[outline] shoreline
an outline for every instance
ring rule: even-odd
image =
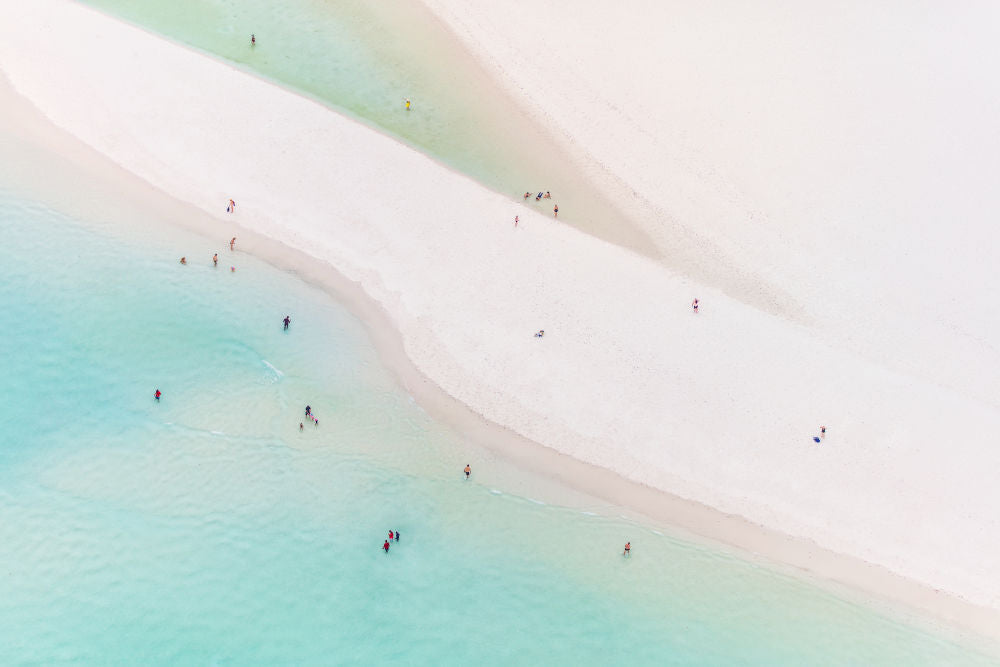
[[[602,493],[591,494],[600,497],[626,498],[626,502],[611,501],[626,507],[639,507],[645,502],[655,509],[654,515],[663,514],[668,525],[685,529],[687,524],[695,528],[693,532],[715,540],[711,534],[705,535],[704,522],[717,529],[720,543],[729,544],[739,525],[750,533],[738,537],[736,541],[746,540],[749,547],[737,545],[751,553],[759,551],[750,537],[756,534],[779,562],[786,562],[838,582],[840,573],[836,561],[852,560],[869,575],[858,573],[857,582],[865,582],[866,575],[881,579],[888,570],[819,546],[809,553],[811,541],[805,538],[790,538],[719,510],[714,510],[693,501],[682,501],[677,497],[625,479],[617,473],[600,466],[581,462],[535,442],[481,416],[421,372],[418,365],[406,351],[405,335],[397,329],[397,320],[357,281],[345,276],[323,260],[289,247],[279,240],[262,233],[255,236],[260,248],[249,247],[254,254],[281,268],[296,266],[291,272],[309,282],[318,281],[365,324],[387,368],[399,378],[400,384],[424,406],[432,416],[453,427],[457,422],[461,433],[472,433],[486,442],[495,439],[504,441],[494,450],[516,461],[522,456],[542,471],[565,471],[554,478],[578,488],[582,480]],[[995,611],[966,602],[957,597],[935,592],[929,587],[897,575],[886,574],[899,580],[887,588],[914,586],[914,606],[921,609],[925,604],[932,615],[939,616],[946,599],[955,601],[954,614],[959,618],[964,612],[979,619],[959,623],[986,624],[990,630],[1000,627]],[[216,224],[220,221],[193,204],[178,202],[189,212],[199,210],[198,217]],[[834,560],[830,575],[810,564],[825,557]],[[123,178],[144,180],[115,164]],[[147,187],[172,198],[170,194],[152,184]],[[972,610],[990,611],[989,617],[979,617]],[[797,557],[785,552],[789,550],[804,549]],[[240,231],[244,237],[251,238],[251,231]],[[795,557],[803,559],[804,565],[794,563]],[[859,583],[859,589],[868,590],[867,584]],[[673,504],[688,505],[682,510]],[[188,215],[180,216],[188,225]],[[110,160],[102,155],[101,159],[106,163]],[[918,588],[925,593],[916,596]],[[205,229],[194,227],[202,234]],[[800,545],[789,547],[788,542]]]
[[[171,225],[204,235],[206,231],[200,223],[209,220],[227,235],[236,233],[241,250],[328,293],[357,318],[369,337],[381,363],[399,385],[436,421],[515,465],[557,485],[606,502],[647,527],[662,529],[683,539],[733,550],[735,555],[806,580],[837,595],[920,626],[925,625],[945,636],[983,642],[992,650],[1000,639],[1000,613],[906,578],[877,565],[819,547],[812,541],[787,535],[687,499],[628,480],[610,470],[585,463],[526,438],[472,411],[424,375],[406,354],[402,337],[384,308],[368,296],[357,282],[351,281],[326,262],[235,223],[214,219],[190,204],[178,200],[119,166],[46,120],[0,76],[0,98],[5,102],[3,114],[17,116],[21,129],[29,129],[18,139],[71,163],[72,167],[115,184],[136,206],[156,199],[161,217],[175,218]],[[35,183],[28,179],[19,185],[30,189]]]

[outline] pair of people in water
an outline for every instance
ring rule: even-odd
[[[307,405],[305,408],[305,416],[313,421],[314,425],[318,427],[319,420],[313,414],[311,410],[311,406]],[[300,430],[302,430],[303,426],[300,422]]]

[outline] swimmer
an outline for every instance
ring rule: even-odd
[[[526,191],[523,196],[524,200],[527,200],[530,196],[530,192],[528,192]]]
[[[284,330],[288,330],[290,323],[290,316],[286,316],[283,321],[284,325]]]
[[[180,260],[180,264],[185,265],[186,265],[186,257],[181,257]]]
[[[407,98],[405,100],[405,107],[407,111],[410,110],[411,104],[410,100],[411,99]]]
[[[559,210],[558,205],[555,205],[554,208],[554,217],[557,217],[558,215]]]
[[[539,192],[536,197],[536,201],[538,201],[543,197],[543,193],[541,192]]]
[[[630,542],[627,542],[624,549],[623,555],[626,557],[630,556]]]
[[[159,402],[162,394],[160,390],[158,389],[157,388],[154,394],[154,397],[157,402]]]
[[[388,540],[386,540],[383,545],[383,549],[385,553],[389,552],[390,545]]]
[[[216,252],[213,256],[213,262],[214,266],[217,266],[218,262],[218,255]]]
[[[470,465],[467,464],[467,465],[464,470],[466,480],[467,478],[468,480],[471,474],[471,469]]]
[[[230,247],[232,252],[234,250],[234,246],[236,241],[236,237],[233,237],[230,242]]]
[[[695,298],[692,303],[693,312],[697,314],[699,307],[699,299]]]
[[[255,36],[255,34],[252,34],[251,37],[251,46],[255,46],[256,41]]]
[[[546,192],[543,198],[551,198],[551,195],[549,191],[546,191]]]

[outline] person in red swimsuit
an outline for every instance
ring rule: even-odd
[[[388,553],[390,546],[389,542],[390,541],[386,540],[383,545],[383,548],[386,553]]]

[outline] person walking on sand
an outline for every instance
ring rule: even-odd
[[[513,226],[517,227],[519,222],[519,216],[516,215],[515,218],[515,225]]]
[[[826,427],[821,425],[820,430],[820,435],[821,439],[825,438],[826,431]]]
[[[230,245],[231,251],[234,251],[234,246],[236,241],[236,237],[233,237],[230,242]]]
[[[557,217],[558,215],[559,209],[558,205],[555,205],[554,208],[554,217]]]
[[[468,480],[471,474],[471,469],[470,465],[467,464],[464,470],[466,480]]]
[[[290,323],[290,316],[288,315],[287,314],[283,321],[284,326],[284,330],[287,331],[289,327]]]
[[[692,303],[693,312],[698,314],[699,304],[699,299],[695,298]]]
[[[213,256],[213,265],[217,267],[218,261],[218,255],[216,252]]]
[[[232,213],[235,211],[235,207],[236,205],[233,199],[230,198],[228,204],[227,208],[227,212]]]
[[[625,546],[623,554],[626,558],[630,556],[630,542],[627,542]]]

